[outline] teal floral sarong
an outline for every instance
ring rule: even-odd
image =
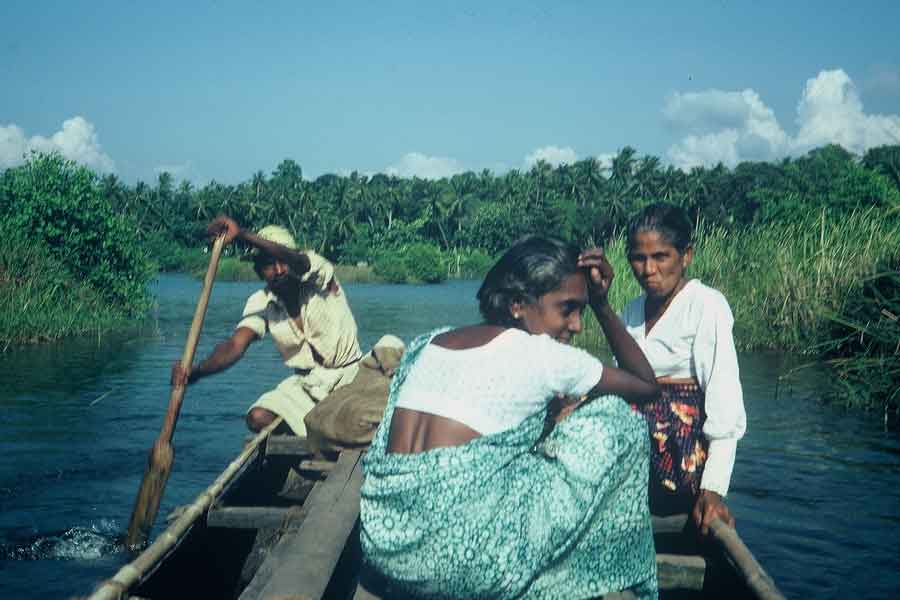
[[[649,444],[644,421],[618,396],[598,397],[568,416],[536,447],[544,424],[544,414],[535,414],[513,429],[480,437],[460,446],[434,449],[416,454],[387,454],[386,449],[397,392],[421,350],[439,331],[417,338],[409,347],[395,376],[383,421],[364,460],[365,481],[362,489],[360,538],[366,567],[389,584],[386,596],[424,598],[538,598],[575,600],[630,588],[642,598],[657,598],[655,554],[647,497]]]

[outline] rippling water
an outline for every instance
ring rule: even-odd
[[[129,558],[120,545],[144,468],[147,451],[157,435],[168,401],[170,364],[180,356],[201,283],[182,276],[162,276],[156,288],[160,306],[156,334],[122,339],[89,339],[11,351],[0,358],[0,598],[68,597],[88,592]],[[788,368],[777,355],[743,355],[741,361],[750,428],[739,449],[730,503],[744,539],[790,598],[889,598],[898,596],[900,512],[900,443],[896,434],[882,431],[879,419],[818,404],[815,384],[826,374],[812,371],[791,387],[776,384],[776,375]],[[253,346],[243,361],[226,373],[203,381],[188,389],[175,437],[175,464],[160,511],[160,523],[171,507],[188,501],[209,484],[236,453],[245,435],[242,412],[260,393],[280,380],[285,372],[271,343],[265,340]],[[475,282],[453,282],[438,286],[350,285],[347,290],[366,348],[387,331],[408,339],[437,325],[476,322]],[[197,355],[203,357],[231,330],[254,283],[216,283]]]

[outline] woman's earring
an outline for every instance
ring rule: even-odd
[[[518,320],[520,317],[519,313],[517,312],[516,312],[512,315],[515,320]]]

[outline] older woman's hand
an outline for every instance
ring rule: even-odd
[[[711,522],[718,518],[731,527],[734,527],[735,521],[723,499],[718,493],[703,489],[700,493],[696,501],[692,514],[693,520],[703,536],[708,535]]]
[[[608,292],[614,277],[614,271],[601,248],[593,248],[583,251],[579,256],[577,266],[586,270],[589,295],[592,306],[601,306],[607,303]]]

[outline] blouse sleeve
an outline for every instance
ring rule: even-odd
[[[716,492],[723,496],[727,494],[733,469],[737,442],[746,432],[746,419],[736,351],[732,333],[733,317],[727,302],[722,295],[717,293],[705,304],[693,348],[694,364],[698,380],[705,393],[706,420],[702,431],[709,441],[709,451],[700,487]]]
[[[598,384],[603,372],[603,364],[595,357],[581,349],[561,343],[545,335],[533,336],[536,347],[533,355],[535,362],[543,372],[546,389],[549,394],[560,393],[571,396],[581,396],[586,394]]]
[[[242,318],[238,323],[235,328],[236,329],[243,327],[250,329],[260,338],[264,337],[267,330],[267,325],[266,312],[268,305],[268,299],[264,290],[260,290],[249,297],[242,314]]]

